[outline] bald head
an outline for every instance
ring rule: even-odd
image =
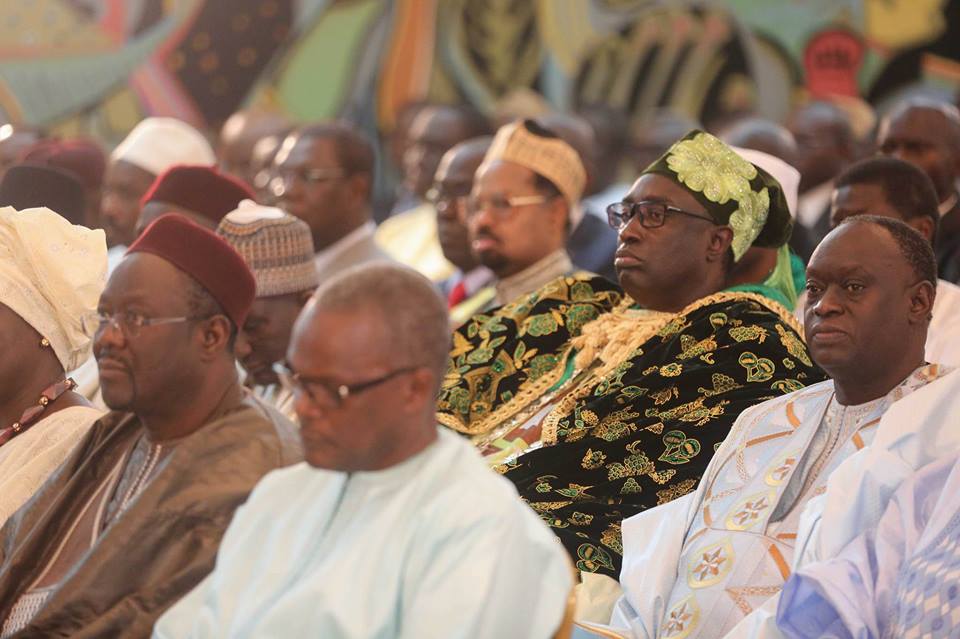
[[[472,107],[461,105],[433,105],[422,108],[414,119],[410,127],[408,146],[404,154],[404,180],[407,188],[421,197],[425,196],[431,185],[439,162],[444,153],[460,142],[490,133],[490,126],[486,118]]]
[[[738,121],[729,126],[719,137],[729,145],[763,152],[778,158],[791,165],[794,164],[797,151],[797,144],[792,134],[785,128],[774,122],[762,118],[750,117]]]
[[[492,137],[484,136],[458,144],[445,153],[436,172],[433,189],[436,211],[438,238],[445,257],[465,274],[478,265],[476,258],[470,249],[470,241],[465,222],[466,215],[465,200],[472,188],[475,174],[492,142]]]
[[[797,150],[795,167],[801,172],[800,193],[802,193],[832,179],[856,158],[856,144],[848,113],[833,104],[822,101],[812,101],[800,107],[792,113],[788,121],[788,127],[796,141]]]
[[[289,129],[289,122],[279,114],[257,110],[243,110],[235,113],[228,118],[221,129],[218,150],[218,155],[222,170],[249,183],[253,184],[255,173],[251,167],[254,149],[257,142],[264,138],[282,135]]]
[[[430,445],[437,437],[435,410],[437,393],[446,368],[450,342],[446,305],[427,279],[407,268],[383,262],[356,267],[331,279],[315,293],[296,322],[287,358],[294,390],[294,406],[299,418],[306,462],[316,467],[349,472],[382,470],[403,462]]]
[[[916,165],[926,173],[933,183],[941,203],[955,194],[955,181],[960,173],[960,113],[955,106],[923,98],[914,98],[898,104],[882,122],[878,135],[878,147],[882,154],[900,159]]]
[[[309,323],[311,316],[321,313],[348,313],[376,319],[382,330],[383,343],[366,345],[395,368],[425,366],[435,374],[438,388],[446,368],[450,347],[450,334],[447,305],[431,282],[412,269],[388,263],[371,263],[350,269],[330,280],[316,291],[299,323]]]

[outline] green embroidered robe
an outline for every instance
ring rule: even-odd
[[[691,492],[738,415],[748,407],[825,378],[811,360],[793,316],[779,304],[755,293],[721,292],[658,320],[651,336],[609,373],[600,377],[574,371],[572,340],[599,314],[624,312],[622,291],[601,279],[577,275],[558,279],[520,301],[472,319],[455,332],[450,368],[438,399],[438,421],[473,438],[482,447],[496,439],[500,443],[514,425],[533,416],[544,399],[558,400],[544,421],[540,441],[496,469],[515,483],[519,493],[554,529],[580,570],[618,576],[622,555],[620,524],[623,519]]]

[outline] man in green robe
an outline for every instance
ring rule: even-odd
[[[475,316],[455,332],[449,371],[438,400],[438,421],[472,438],[498,471],[514,482],[521,496],[550,524],[582,572],[617,576],[622,558],[620,523],[624,518],[691,492],[741,410],[823,379],[823,373],[812,364],[797,321],[769,294],[727,290],[730,268],[752,246],[779,248],[789,239],[792,224],[782,188],[774,178],[707,133],[691,131],[642,174],[623,201],[608,207],[608,217],[620,234],[615,263],[622,289],[587,275],[565,276],[499,309]]]

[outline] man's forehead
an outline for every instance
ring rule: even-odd
[[[441,167],[438,171],[443,171],[442,179],[445,181],[453,181],[457,182],[472,181],[476,172],[483,160],[484,154],[475,152],[467,152],[454,155],[446,165]]]
[[[885,202],[886,200],[885,192],[882,186],[872,183],[853,183],[833,189],[832,200],[835,206],[844,206],[874,204]]]
[[[482,165],[482,169],[476,173],[474,184],[482,190],[528,188],[533,182],[535,173],[527,167],[505,160],[499,159]]]
[[[883,228],[868,222],[852,221],[841,225],[831,232],[815,251],[808,265],[808,276],[831,274],[836,275],[846,275],[857,272],[869,274],[887,270],[891,267],[908,267],[893,237]]]
[[[912,107],[892,115],[883,122],[878,136],[881,141],[890,138],[916,139],[933,143],[938,143],[942,141],[944,131],[943,127],[950,125],[945,116],[937,109],[922,107]]]
[[[640,177],[633,185],[624,200],[629,202],[650,201],[659,201],[697,212],[704,209],[687,190],[666,177],[651,172]]]
[[[101,301],[129,304],[135,302],[149,304],[154,307],[172,306],[179,299],[183,299],[186,285],[185,276],[172,264],[163,258],[149,253],[138,252],[126,256],[118,266],[107,282]]]
[[[145,182],[154,180],[156,176],[136,165],[122,159],[115,159],[108,163],[105,170],[104,177],[105,182],[117,184],[122,183],[132,183],[141,181]]]
[[[354,369],[386,356],[383,349],[376,346],[383,341],[384,330],[382,322],[377,315],[364,308],[352,309],[332,309],[319,307],[312,302],[297,320],[289,349],[290,360],[299,372],[316,371],[331,371],[335,373],[342,368]],[[336,339],[331,339],[331,335],[336,335]]]
[[[423,142],[442,141],[459,131],[461,120],[458,114],[450,109],[442,107],[430,107],[420,112],[412,124],[410,137],[413,141]]]
[[[276,164],[285,167],[309,165],[315,163],[319,159],[324,159],[330,156],[335,155],[332,140],[324,137],[299,135],[286,138],[276,156]]]

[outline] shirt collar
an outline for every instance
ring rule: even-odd
[[[367,222],[323,250],[316,252],[315,257],[315,262],[318,272],[322,270],[338,258],[356,245],[368,239],[373,239],[375,230],[375,225],[370,221]]]
[[[952,210],[957,203],[958,199],[958,195],[955,191],[948,199],[938,205],[938,210],[941,217],[945,215]]]
[[[559,249],[522,271],[498,281],[496,285],[496,303],[502,305],[510,302],[523,295],[533,292],[548,282],[573,270],[573,265],[565,249]]]

